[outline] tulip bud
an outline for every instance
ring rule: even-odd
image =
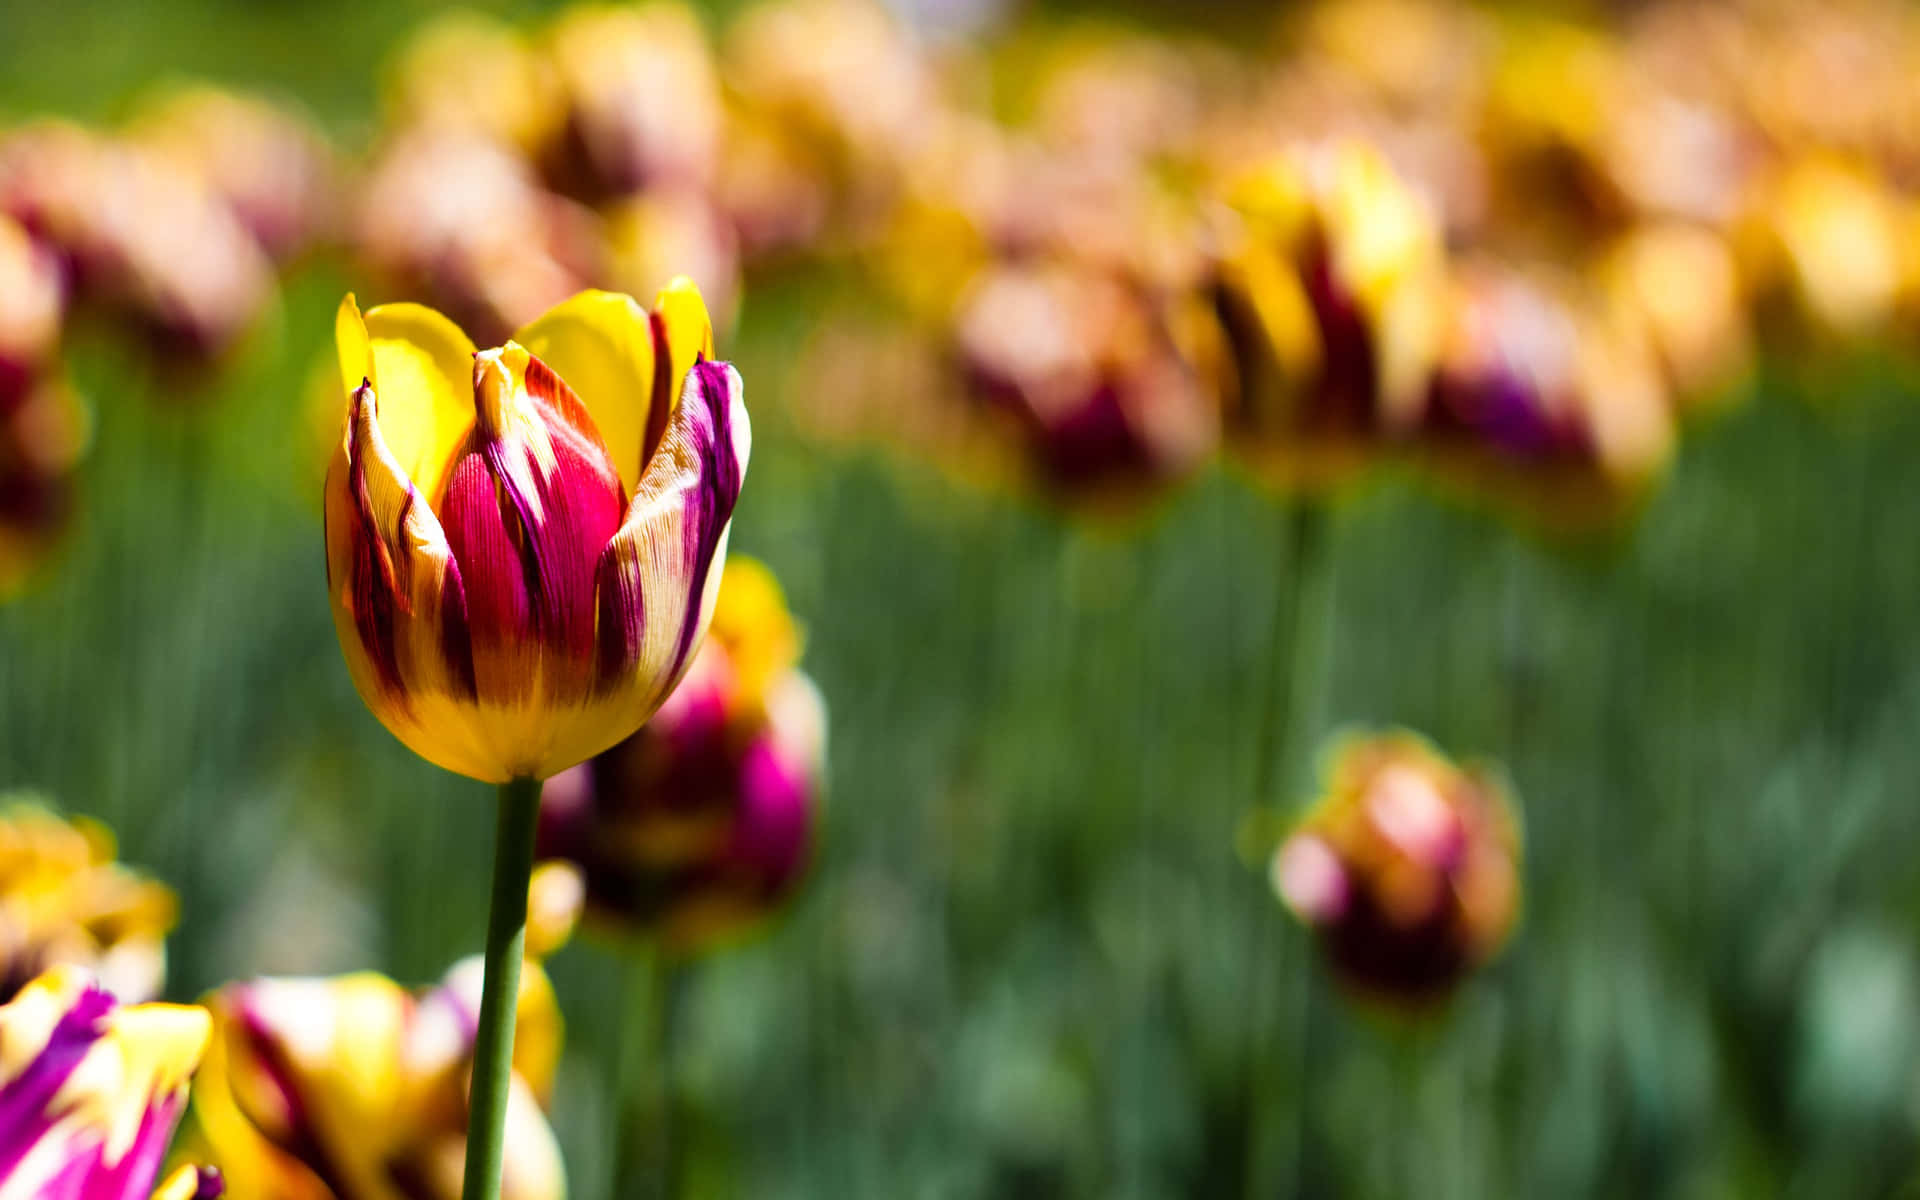
[[[719,149],[722,110],[718,79],[705,33],[693,12],[676,3],[664,2],[632,7],[577,7],[559,19],[548,38],[565,114],[563,132],[542,158],[549,177],[562,192],[592,202],[654,189],[704,191],[713,181]]]
[[[690,954],[756,925],[794,893],[812,856],[824,749],[825,712],[816,689],[791,663],[798,642],[772,577],[755,563],[729,562],[714,628],[692,671],[649,723],[621,745],[550,781],[543,796],[538,853],[572,869],[584,885],[587,920],[605,931],[653,939],[669,953]]]
[[[215,1029],[205,1068],[194,1089],[191,1147],[220,1164],[236,1196],[260,1200],[413,1200],[452,1200],[461,1195],[469,1082],[477,1021],[481,962],[476,958],[457,965],[444,982],[415,996],[382,975],[360,974],[324,979],[266,979],[228,985],[208,998]],[[561,1027],[551,987],[539,965],[529,962],[522,973],[507,1119],[502,1200],[563,1200],[564,1173],[555,1139],[540,1109],[560,1053]]]
[[[1127,500],[1150,494],[1194,469],[1214,445],[1215,420],[1194,368],[1181,356],[1168,315],[1147,294],[1099,271],[1056,265],[995,267],[978,279],[960,304],[956,341],[963,370],[977,397],[1008,420],[1040,485],[1054,494],[1081,500]]]
[[[1448,305],[1446,342],[1420,438],[1444,472],[1462,477],[1469,487],[1520,500],[1530,512],[1554,520],[1607,519],[1641,496],[1671,455],[1675,437],[1674,417],[1656,358],[1642,326],[1614,319],[1574,283],[1468,263],[1454,272]]]
[[[177,920],[177,903],[172,891],[116,862],[112,834],[91,821],[67,822],[32,801],[15,800],[0,810],[0,1001],[5,1001],[41,972],[56,966],[79,966],[114,994],[134,1003],[151,999],[161,991],[166,965],[164,939]]]
[[[711,360],[711,329],[696,289],[682,279],[664,289],[652,314],[621,294],[583,292],[527,326],[502,348],[481,352],[445,317],[414,304],[388,305],[361,315],[350,296],[339,311],[338,342],[349,417],[325,483],[328,578],[340,640],[356,685],[370,708],[408,747],[436,764],[487,782],[548,777],[613,745],[652,714],[692,662],[709,616],[751,441],[738,373]]]
[[[1326,793],[1273,856],[1272,885],[1285,904],[1315,935],[1340,980],[1360,995],[1395,1006],[1420,1006],[1444,999],[1467,973],[1489,961],[1504,944],[1518,914],[1520,837],[1510,801],[1501,782],[1480,770],[1458,768],[1418,738],[1403,734],[1356,738],[1337,746],[1326,779]]]
[[[1317,485],[1338,479],[1378,441],[1406,436],[1420,421],[1439,344],[1444,261],[1437,223],[1426,204],[1404,186],[1378,154],[1356,142],[1288,154],[1243,180],[1231,196],[1236,219],[1219,266],[1214,296],[1239,375],[1227,396],[1226,435],[1256,468],[1285,484]]]
[[[209,1042],[208,1012],[196,1007],[154,1004],[122,1007],[78,968],[61,967],[40,976],[0,1009],[0,1200],[128,1200],[149,1194],[188,1098],[188,1082]],[[219,1175],[190,1168],[170,1180],[154,1200],[203,1200],[220,1195]]]

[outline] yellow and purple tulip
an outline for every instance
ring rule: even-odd
[[[1437,220],[1427,202],[1404,183],[1379,153],[1362,143],[1345,141],[1288,152],[1244,177],[1231,191],[1232,227],[1228,230],[1213,292],[1236,369],[1234,385],[1225,389],[1226,437],[1243,458],[1281,486],[1314,486],[1336,481],[1377,451],[1378,444],[1408,435],[1420,422],[1439,348],[1446,263]]]
[[[1585,524],[1614,518],[1641,497],[1671,457],[1677,436],[1675,415],[1655,348],[1643,323],[1622,320],[1575,280],[1483,263],[1461,263],[1450,281],[1446,340],[1418,437],[1443,474],[1461,476],[1473,490],[1520,503],[1524,512],[1553,524]]]
[[[1352,737],[1335,745],[1322,798],[1281,846],[1271,862],[1271,881],[1280,898],[1316,936],[1340,980],[1359,995],[1394,1006],[1420,1007],[1445,998],[1463,977],[1492,958],[1505,943],[1519,914],[1521,837],[1511,800],[1499,778],[1486,769],[1458,767],[1418,737],[1406,734]]]
[[[256,1200],[453,1200],[461,1194],[469,1076],[477,1023],[480,962],[463,961],[436,987],[415,995],[386,977],[367,973],[330,978],[266,979],[228,985],[209,997],[214,1033],[205,1068],[195,1085],[188,1143],[195,1154],[219,1163],[236,1196]],[[562,1033],[557,1005],[543,970],[529,961],[521,978],[513,1075],[509,1096],[502,1200],[562,1200],[566,1182],[556,1143],[540,1108],[557,1064]]]
[[[581,881],[590,928],[652,940],[670,954],[691,954],[756,926],[793,896],[805,875],[816,841],[826,714],[817,690],[793,665],[799,642],[777,584],[763,566],[735,558],[728,565],[712,630],[693,670],[649,724],[613,749],[549,781],[543,796],[538,854],[550,860],[541,870],[565,870]]]
[[[115,861],[114,837],[102,825],[83,819],[68,822],[35,802],[20,799],[0,808],[0,1003],[43,972],[57,966],[81,967],[115,995],[131,1002],[147,1001],[160,993],[166,964],[164,939],[177,919],[177,900],[171,890]]]
[[[1056,264],[1008,264],[983,272],[960,302],[955,339],[960,368],[975,398],[991,413],[1004,415],[1040,488],[1075,502],[1123,502],[1153,495],[1195,469],[1216,444],[1217,421],[1199,370],[1183,355],[1168,308],[1143,289],[1098,268]]]
[[[61,967],[40,976],[0,1010],[0,1200],[143,1200],[152,1192],[172,1135],[187,1105],[189,1082],[209,1042],[210,1018],[200,1007],[153,1004],[123,1007],[79,968]],[[154,1200],[206,1200],[221,1195],[219,1174],[189,1166],[167,1181]]]
[[[690,666],[711,614],[731,518],[749,457],[750,433],[738,372],[713,358],[711,325],[697,290],[683,278],[665,288],[651,313],[623,294],[584,292],[530,323],[502,347],[481,352],[451,321],[417,304],[385,305],[362,314],[349,296],[338,313],[338,345],[348,416],[326,482],[328,580],[341,644],[362,699],[401,741],[430,762],[486,782],[548,777],[621,741],[651,715]]]

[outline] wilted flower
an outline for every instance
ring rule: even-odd
[[[1287,484],[1315,484],[1338,478],[1380,440],[1404,437],[1419,423],[1440,346],[1445,264],[1437,225],[1428,206],[1401,183],[1384,160],[1363,145],[1347,142],[1328,148],[1288,153],[1241,181],[1230,195],[1236,216],[1219,265],[1215,299],[1237,369],[1237,384],[1226,392],[1226,436],[1252,464]]]
[[[1675,438],[1675,419],[1645,327],[1613,319],[1596,300],[1571,282],[1470,262],[1453,272],[1443,353],[1419,437],[1444,470],[1463,474],[1470,486],[1501,498],[1518,498],[1529,513],[1556,522],[1610,517],[1638,495],[1670,458]]]
[[[0,809],[0,1001],[10,998],[31,979],[54,966],[82,967],[116,995],[134,1003],[158,995],[165,973],[164,939],[176,921],[176,900],[170,889],[116,862],[113,835],[100,824],[82,819],[69,823],[34,802],[15,800]]]
[[[1313,931],[1341,980],[1360,995],[1392,1004],[1417,1006],[1444,998],[1466,973],[1486,963],[1504,944],[1519,914],[1521,837],[1504,784],[1483,768],[1458,768],[1417,736],[1392,734],[1347,739],[1335,746],[1326,775],[1324,794],[1272,859],[1272,883],[1282,900]]]
[[[76,298],[132,320],[168,352],[205,357],[216,355],[237,340],[276,292],[270,263],[249,230],[224,200],[196,175],[154,150],[97,136],[73,125],[46,123],[21,128],[0,141],[0,212],[12,216],[61,255],[73,273]]]
[[[603,271],[602,250],[594,214],[543,189],[526,162],[495,141],[458,129],[422,128],[401,135],[383,149],[361,184],[354,224],[355,245],[372,270],[398,290],[423,292],[484,340],[495,340],[581,289]]]
[[[443,767],[490,783],[551,776],[624,738],[652,713],[691,663],[710,614],[732,513],[748,458],[750,435],[738,373],[711,359],[712,332],[697,290],[683,278],[664,288],[651,314],[626,295],[587,291],[549,311],[500,348],[479,352],[454,323],[419,304],[386,305],[361,314],[350,296],[340,308],[337,331],[348,418],[325,484],[328,576],[338,633],[357,688],[377,716],[416,753]]]
[[[712,184],[719,152],[722,112],[719,83],[706,35],[693,11],[670,0],[633,7],[585,6],[568,10],[549,33],[549,47],[564,115],[562,129],[541,157],[550,179],[563,191],[593,202],[657,187],[701,192]]]
[[[131,134],[136,141],[201,178],[232,210],[270,256],[281,261],[292,257],[328,231],[337,198],[334,162],[329,147],[308,121],[293,111],[257,98],[209,86],[190,86],[163,93],[142,106]]]
[[[193,1091],[192,1150],[220,1164],[236,1196],[252,1200],[452,1200],[461,1195],[471,1063],[479,1009],[480,959],[462,962],[438,985],[416,996],[383,976],[367,973],[328,978],[265,979],[227,985],[208,998],[215,1030],[204,1070]],[[559,1058],[562,1031],[557,1004],[544,971],[529,961],[521,976],[512,1078],[508,1100],[502,1200],[560,1200],[565,1194],[563,1164],[541,1108]]]
[[[955,352],[970,387],[991,409],[1007,419],[1036,479],[1048,491],[1077,500],[1134,500],[1192,471],[1215,446],[1216,419],[1200,369],[1183,354],[1173,304],[1101,271],[1056,263],[1001,266],[982,273],[959,304]]]
[[[151,1004],[123,1008],[78,967],[60,967],[37,978],[0,1010],[0,1196],[8,1200],[135,1200],[152,1190],[169,1142],[186,1105],[189,1080],[208,1044],[209,1014],[197,1007]],[[217,1173],[186,1167],[163,1187],[154,1200],[208,1200],[222,1194]]]
[[[756,923],[792,896],[810,861],[817,830],[825,725],[824,707],[811,682],[793,666],[799,640],[777,584],[760,564],[735,558],[727,566],[710,634],[687,678],[645,727],[615,748],[548,782],[543,798],[538,853],[563,865],[584,882],[587,918],[602,929],[652,938],[671,953],[690,953]]]

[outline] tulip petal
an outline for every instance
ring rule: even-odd
[[[568,383],[587,410],[611,454],[625,493],[631,495],[667,423],[682,380],[698,356],[714,354],[711,321],[696,286],[681,276],[662,290],[651,315],[627,295],[587,290],[559,304],[521,330],[514,338]]]
[[[724,547],[750,451],[751,435],[738,372],[725,363],[700,362],[689,372],[678,407],[643,477],[627,517],[601,559],[599,578],[599,685],[608,694],[630,693],[643,714],[653,712],[683,674],[712,615],[721,574],[713,564],[724,557]]]
[[[486,780],[500,779],[487,738],[469,717],[476,691],[466,597],[459,569],[440,523],[387,448],[372,387],[363,385],[354,392],[347,436],[337,450],[327,478],[325,516],[329,584],[337,630],[352,677],[364,701],[407,746],[439,766]]]
[[[510,708],[534,698],[577,700],[591,690],[595,641],[595,572],[600,555],[619,524],[623,498],[615,469],[582,404],[548,367],[516,344],[477,357],[472,378],[478,417],[471,437],[451,472],[441,509],[448,539],[467,585],[475,668],[481,694]],[[532,762],[510,764],[530,770]]]
[[[378,416],[383,435],[402,471],[430,502],[437,498],[448,463],[473,423],[469,381],[475,346],[452,321],[430,308],[408,302],[378,306],[361,315],[351,294],[342,303],[336,321],[336,340],[344,387],[350,392],[364,381],[372,382],[379,400]]]

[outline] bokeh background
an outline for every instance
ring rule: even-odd
[[[684,972],[672,1037],[673,1138],[683,1194],[756,1196],[1881,1195],[1911,1187],[1918,1122],[1920,723],[1919,380],[1897,337],[1823,348],[1767,339],[1739,404],[1685,436],[1665,477],[1631,518],[1573,538],[1439,497],[1409,473],[1387,469],[1326,503],[1325,687],[1288,733],[1270,730],[1275,613],[1292,602],[1295,500],[1216,460],[1142,516],[1100,520],[870,445],[820,437],[799,418],[823,321],[887,303],[844,261],[750,274],[723,350],[746,378],[756,445],[732,543],[775,569],[806,632],[805,662],[832,714],[822,840],[808,885],[763,933]],[[72,325],[61,353],[91,420],[73,527],[27,590],[0,610],[0,781],[114,827],[123,856],[179,890],[167,994],[187,1000],[233,977],[371,968],[423,983],[481,944],[491,797],[411,756],[366,712],[346,676],[327,607],[309,385],[344,290],[386,299],[346,255],[320,251],[286,270],[267,313],[215,369],[179,372],[103,321]],[[1408,1025],[1347,1002],[1271,889],[1253,811],[1313,798],[1311,747],[1346,726],[1414,728],[1450,753],[1502,762],[1525,811],[1525,915],[1511,947],[1439,1012]],[[424,4],[87,3],[0,5],[0,115],[117,123],[153,84],[188,76],[263,91],[303,107],[348,155],[376,137],[382,61],[433,12]],[[634,965],[588,939],[550,963],[569,1026],[553,1117],[577,1198],[661,1194],[651,1175],[611,1190],[617,1113],[606,1064],[637,1049]],[[1103,14],[1044,9],[1027,21],[1126,20],[1151,30],[1266,43],[1277,18],[1252,5]],[[530,27],[552,6],[484,7]]]

